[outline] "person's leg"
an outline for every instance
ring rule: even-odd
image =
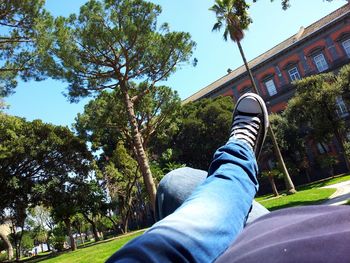
[[[197,187],[204,182],[207,177],[208,173],[202,170],[187,167],[183,167],[174,170],[166,174],[162,179],[159,184],[157,189],[156,204],[156,220],[158,221],[169,215],[174,212],[177,208],[181,206],[184,201],[190,196],[195,189]],[[256,219],[270,212],[263,206],[257,202],[253,200],[252,208],[248,215],[246,223],[247,225]]]
[[[231,244],[242,230],[247,216],[258,187],[258,183],[256,178],[257,170],[256,157],[259,153],[266,134],[266,129],[268,124],[266,108],[261,98],[254,94],[244,94],[237,103],[234,114],[234,120],[230,137],[228,143],[217,150],[208,172],[207,178],[176,211],[154,225],[144,234],[133,240],[112,256],[107,262],[212,262]]]
[[[111,258],[109,262],[119,261],[132,262],[212,262],[224,251],[242,230],[258,186],[255,178],[257,167],[254,154],[243,141],[231,141],[216,152],[207,178],[204,183],[197,187],[190,197],[176,211],[154,225],[143,235],[133,240]]]

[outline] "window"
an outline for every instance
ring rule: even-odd
[[[271,159],[269,159],[268,162],[268,166],[270,170],[274,169],[276,167],[276,163]]]
[[[336,99],[336,110],[339,117],[342,117],[348,115],[348,111],[346,106],[341,96],[338,96]]]
[[[317,55],[313,57],[314,61],[314,62],[319,72],[322,72],[328,69],[328,65],[323,54],[322,53]]]
[[[297,67],[294,67],[289,70],[288,71],[291,81],[299,80],[300,79],[300,75],[298,71]]]
[[[265,84],[268,92],[270,96],[272,96],[276,94],[277,94],[277,92],[273,79],[271,79],[267,81],[266,80]]]
[[[327,145],[323,143],[317,143],[317,148],[319,153],[322,154],[329,152],[329,148],[328,145]]]
[[[342,41],[342,45],[348,57],[350,57],[350,39],[345,40],[343,43]]]

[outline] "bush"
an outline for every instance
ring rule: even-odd
[[[60,236],[60,235],[58,236],[53,236],[51,239],[51,243],[54,249],[58,251],[63,251],[64,249],[64,245],[66,241],[66,240],[65,236]]]
[[[348,141],[344,143],[345,153],[348,158],[350,158],[350,141]]]
[[[25,252],[31,251],[34,247],[34,241],[30,234],[31,233],[25,232],[24,231],[22,238],[21,244],[22,252],[27,253]]]
[[[7,260],[7,253],[0,253],[0,262],[3,262]]]
[[[55,250],[60,251],[64,250],[65,247],[66,237],[64,228],[62,226],[58,226],[53,230],[52,235],[50,238],[50,242]]]

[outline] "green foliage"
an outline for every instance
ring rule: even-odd
[[[48,232],[43,228],[39,226],[36,226],[32,231],[32,237],[37,243],[41,243],[41,244],[46,242],[48,237]]]
[[[189,103],[183,106],[181,114],[179,116],[179,130],[174,139],[173,147],[175,158],[174,162],[184,164],[189,166],[206,170],[208,168],[215,150],[226,142],[228,138],[232,119],[232,111],[234,106],[230,97],[219,97],[215,99],[205,99],[195,102]]]
[[[331,169],[339,162],[337,158],[335,156],[329,155],[319,155],[317,159],[317,163],[319,164],[321,168],[326,169]]]
[[[345,142],[344,146],[345,150],[345,153],[349,159],[350,157],[350,141],[346,141],[348,142]]]
[[[3,253],[0,253],[0,262],[3,262],[7,260],[8,259],[7,252]],[[1,239],[0,241],[1,243]]]
[[[157,18],[161,11],[160,6],[141,0],[108,0],[102,1],[90,0],[81,7],[79,15],[72,15],[68,18],[58,17],[55,21],[54,30],[48,29],[46,33],[52,40],[49,52],[42,54],[43,59],[52,63],[47,63],[47,73],[54,78],[61,79],[69,83],[68,96],[72,102],[86,96],[100,94],[102,90],[116,90],[121,91],[116,98],[124,105],[127,115],[122,115],[127,124],[124,128],[129,128],[122,134],[129,137],[130,147],[134,152],[144,179],[144,182],[152,204],[154,203],[156,190],[152,175],[150,170],[146,153],[148,138],[143,137],[142,132],[139,127],[136,104],[155,88],[156,83],[169,77],[181,63],[189,62],[195,44],[188,33],[180,32],[171,32],[167,23],[157,27]],[[146,115],[140,115],[145,118],[144,122],[153,123],[146,118],[157,118],[154,124],[145,127],[147,134],[151,135],[162,122],[159,116],[148,116],[146,111]],[[120,138],[114,140],[114,145]],[[135,85],[136,80],[139,85]]]
[[[140,0],[121,0],[110,0],[100,1],[90,0],[81,7],[79,15],[72,15],[68,18],[59,17],[55,21],[55,30],[46,32],[53,40],[49,54],[53,63],[48,69],[50,75],[56,78],[61,78],[69,82],[69,96],[73,100],[107,88],[118,89],[120,84],[123,89],[133,90],[133,86],[130,81],[134,80],[150,82],[148,88],[152,88],[155,83],[162,79],[166,79],[176,68],[179,63],[188,61],[195,45],[188,33],[178,32],[171,32],[167,24],[157,27],[157,18],[161,11],[160,6]]]
[[[118,203],[123,219],[126,214],[126,208],[129,201],[135,199],[137,184],[139,185],[138,189],[145,190],[139,184],[143,182],[140,176],[139,165],[135,160],[136,154],[133,146],[132,131],[128,121],[128,115],[124,103],[119,99],[123,94],[118,90],[112,92],[101,92],[98,97],[85,106],[85,110],[83,114],[78,115],[75,127],[78,132],[79,136],[92,143],[93,150],[102,149],[102,153],[97,162],[99,179],[103,180],[114,202]],[[165,86],[159,86],[151,90],[140,99],[134,102],[135,114],[139,131],[143,139],[143,146],[148,147],[155,157],[160,152],[166,141],[169,141],[168,135],[168,131],[174,127],[180,106],[180,100],[176,92]],[[132,95],[144,92],[147,87],[144,83],[134,86],[135,90]],[[157,179],[158,175],[153,175]]]
[[[273,169],[271,170],[267,170],[262,172],[261,175],[264,177],[272,177],[270,176],[274,177],[281,178],[283,177],[283,173],[279,170],[277,169]]]
[[[317,142],[324,143],[329,143],[334,136],[340,144],[341,151],[344,155],[348,169],[350,169],[350,163],[345,153],[344,144],[345,123],[343,118],[338,115],[336,102],[337,98],[341,98],[342,95],[346,97],[347,89],[344,85],[346,81],[346,73],[349,68],[345,66],[337,76],[332,73],[321,74],[308,77],[296,82],[297,91],[294,97],[288,102],[288,106],[286,110],[286,114],[287,118],[290,122],[295,123],[305,131],[305,134],[311,135]],[[334,161],[330,161],[332,157],[321,157],[324,158],[328,158],[319,163],[334,163]],[[332,165],[324,164],[323,166],[333,167]]]
[[[102,92],[85,106],[83,114],[78,114],[74,127],[78,131],[79,136],[92,143],[93,150],[103,149],[103,157],[110,157],[115,149],[116,144],[120,140],[126,141],[126,146],[131,152],[132,146],[132,140],[131,129],[128,123],[128,115],[124,104],[119,98],[123,95],[117,90],[112,92]],[[177,93],[164,85],[153,89],[139,100],[135,101],[134,105],[138,128],[144,140],[144,145],[148,145],[156,137],[158,142],[166,140],[168,135],[167,131],[173,127],[180,107],[180,99]],[[144,83],[138,85],[134,85],[133,95],[144,92],[148,85]],[[159,148],[151,143],[151,148]]]
[[[293,153],[303,151],[305,148],[303,137],[303,135],[298,125],[294,122],[286,118],[285,112],[280,114],[273,114],[269,115],[269,119],[274,132],[278,141],[280,148],[283,152]]]
[[[275,135],[279,145],[290,174],[295,176],[299,175],[301,169],[306,168],[307,162],[307,157],[303,132],[294,121],[287,119],[284,111],[283,113],[279,114],[273,114],[269,115],[270,123]],[[264,152],[263,158],[267,158],[274,155],[274,151],[272,141],[269,134],[268,134],[264,144],[262,152]],[[277,169],[282,170],[278,166]],[[268,168],[274,168],[273,166]]]
[[[305,125],[307,122],[311,129],[309,130],[318,142],[326,142],[330,140],[336,130],[344,130],[344,121],[337,116],[336,107],[336,98],[342,95],[342,90],[335,84],[336,78],[331,72],[326,74],[322,74],[311,76],[296,82],[297,92],[293,98],[288,102],[288,106],[286,110],[286,115],[289,120],[294,121],[300,126]]]
[[[7,95],[11,94],[17,83],[16,77],[20,76],[23,81],[32,78],[36,80],[41,80],[44,72],[41,61],[38,55],[43,46],[46,41],[45,36],[39,33],[41,28],[47,28],[52,22],[52,17],[43,9],[45,0],[2,0],[0,6],[0,61],[2,62],[0,68],[0,98]]]
[[[29,201],[33,206],[39,201],[40,197],[47,187],[56,179],[69,173],[83,174],[89,172],[89,160],[92,158],[84,143],[73,135],[67,128],[43,123],[38,120],[28,122],[22,119],[4,114],[0,114],[0,169],[1,173],[0,182],[0,209],[11,208],[11,204],[18,202],[26,205]]]
[[[134,204],[139,188],[137,187],[142,181],[138,168],[137,162],[130,156],[128,152],[123,143],[119,141],[116,146],[116,148],[112,155],[105,164],[99,177],[104,180],[105,184],[108,189],[109,194],[112,200],[110,209],[115,210],[116,206],[118,207],[118,211],[121,221],[123,225],[127,225],[127,222],[131,215],[132,204]]]
[[[127,151],[122,142],[118,142],[115,150],[112,155],[109,159],[109,161],[105,167],[102,178],[106,180],[109,192],[112,198],[123,198],[129,195],[135,194],[135,184],[139,177],[137,162],[129,155]]]
[[[50,238],[50,242],[57,251],[62,251],[64,248],[64,244],[66,241],[66,232],[63,226],[59,224],[59,225],[54,228],[52,235]]]
[[[57,221],[62,220],[66,222],[83,206],[82,200],[91,200],[81,198],[82,189],[87,189],[86,183],[91,182],[90,174],[92,157],[84,142],[78,138],[67,128],[43,123],[37,119],[29,123],[23,119],[6,115],[0,113],[0,216],[0,221],[5,215],[10,217],[14,225],[23,229],[25,220],[27,216],[27,209],[41,204],[52,207],[51,213]],[[39,241],[43,241],[48,236],[44,233],[44,228],[41,224],[35,238]],[[18,253],[21,235],[19,239],[15,239],[16,249]]]
[[[215,0],[215,4],[209,9],[215,13],[217,21],[214,25],[212,31],[216,30],[219,31],[224,26],[224,32],[223,36],[226,42],[229,36],[232,41],[237,42],[241,41],[243,39],[244,35],[243,31],[246,30],[252,21],[247,11],[249,9],[249,5],[243,0]]]
[[[337,83],[342,91],[342,97],[347,104],[350,105],[350,65],[346,65],[342,67],[337,75]],[[350,106],[348,106],[348,110],[350,110],[349,107]]]
[[[7,209],[19,211],[17,207],[24,211],[29,204],[33,206],[44,200],[43,199],[47,190],[53,184],[61,178],[68,178],[71,173],[83,176],[90,172],[89,163],[91,159],[91,155],[87,149],[83,141],[74,136],[68,128],[43,123],[38,120],[28,122],[22,119],[4,114],[0,114],[0,169],[1,173],[0,182],[0,211]]]
[[[32,234],[28,232],[24,232],[22,238],[21,247],[23,251],[29,251],[33,249],[34,247],[34,241],[31,235]]]

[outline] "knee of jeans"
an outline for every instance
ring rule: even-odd
[[[161,187],[167,186],[174,183],[174,180],[173,182],[175,175],[178,178],[186,174],[189,169],[188,167],[182,167],[171,171],[165,175],[164,176],[161,180],[158,187],[160,186]]]
[[[191,168],[187,167],[183,167],[174,170],[166,174],[161,180],[158,186],[156,198],[157,208],[156,216],[157,220],[159,220],[173,212],[179,207],[188,196],[191,192],[193,187],[191,185],[200,179],[193,180],[193,177],[200,173],[200,177],[197,175],[198,179],[204,177],[202,174],[203,172],[205,176],[205,172]]]

